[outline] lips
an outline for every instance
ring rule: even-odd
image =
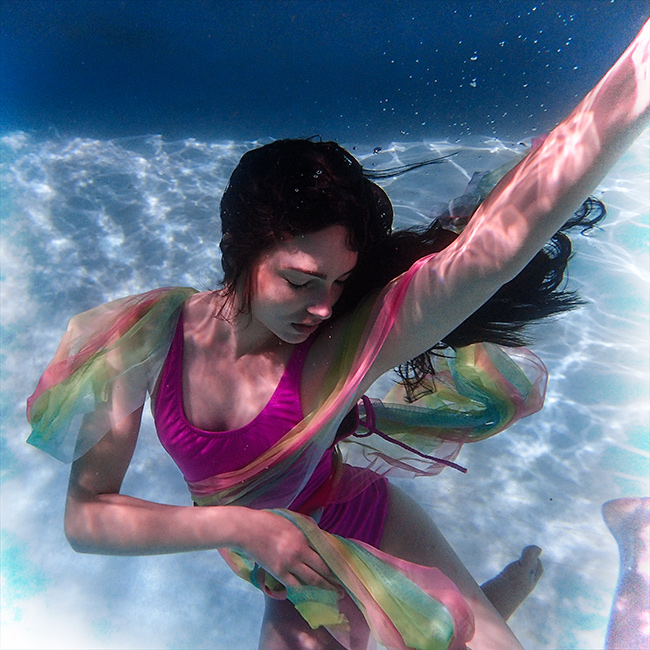
[[[320,323],[310,324],[292,323],[292,326],[298,331],[302,333],[310,333],[316,330]]]

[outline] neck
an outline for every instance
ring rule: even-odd
[[[258,355],[272,353],[284,346],[288,345],[269,330],[253,320],[248,309],[242,306],[238,296],[234,296],[232,300],[219,292],[214,295],[217,301],[217,318],[226,328],[220,328],[224,333],[236,359],[246,355]]]

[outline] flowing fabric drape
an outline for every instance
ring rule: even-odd
[[[440,571],[399,560],[365,544],[333,535],[319,529],[313,519],[286,509],[304,487],[322,456],[333,445],[340,422],[356,405],[358,389],[391,330],[413,276],[430,260],[428,256],[360,305],[350,319],[343,346],[323,386],[318,407],[262,455],[240,469],[188,484],[194,503],[203,506],[232,504],[272,509],[297,525],[346,590],[343,599],[336,592],[308,587],[286,589],[239,551],[223,550],[222,555],[236,573],[270,595],[290,599],[312,627],[324,626],[345,646],[350,648],[349,607],[359,607],[376,639],[390,650],[461,650],[473,634],[473,615],[455,586]],[[352,474],[339,472],[326,502],[344,501],[365,487],[364,482],[381,475],[404,476],[435,475],[456,457],[462,444],[487,438],[542,407],[547,373],[540,360],[525,349],[505,350],[492,344],[475,344],[438,358],[434,376],[428,377],[429,389],[416,403],[407,405],[402,387],[397,384],[384,401],[364,399],[360,405],[358,433],[339,443],[343,453],[336,460],[374,470]],[[154,388],[169,349],[183,304],[196,290],[188,288],[159,289],[108,303],[74,317],[53,359],[28,401],[27,414],[33,430],[27,441],[66,463],[82,456],[121,419],[141,407]],[[470,214],[511,165],[490,174],[474,176],[462,200],[452,201],[439,222],[452,231],[464,227],[462,214]]]
[[[246,505],[258,508],[273,508],[298,526],[344,586],[349,598],[363,613],[376,639],[389,649],[461,649],[472,634],[472,616],[456,588],[439,571],[399,561],[371,547],[324,532],[309,518],[285,510],[304,486],[323,453],[330,447],[342,418],[354,405],[356,390],[385,340],[410,280],[426,257],[375,297],[362,304],[350,322],[342,352],[325,382],[319,406],[266,453],[244,468],[189,485],[193,500],[200,505]],[[192,288],[161,289],[109,303],[74,317],[61,344],[28,403],[28,416],[33,429],[28,442],[67,462],[83,455],[122,417],[140,407],[154,386],[170,345],[184,301],[195,292]],[[452,459],[464,442],[483,439],[502,430],[517,419],[538,409],[542,403],[546,377],[542,363],[523,349],[507,353],[496,346],[480,344],[466,347],[448,358],[440,358],[431,393],[412,405],[405,404],[398,385],[384,402],[373,400],[375,427],[385,434],[350,438],[343,443],[345,459],[389,475],[432,475],[444,466],[425,457],[435,453]],[[343,644],[349,635],[344,599],[339,603],[335,593],[311,588],[285,590],[240,553],[224,550],[223,555],[237,574],[268,592],[288,597],[312,626],[325,625]],[[340,501],[360,487],[342,482],[329,500]],[[362,404],[360,421],[368,423],[366,409]]]

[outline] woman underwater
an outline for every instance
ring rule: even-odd
[[[188,289],[161,289],[104,305],[76,317],[28,404],[32,443],[63,459],[73,459],[65,519],[66,535],[79,552],[131,555],[222,549],[230,566],[266,593],[261,648],[364,648],[370,633],[388,648],[442,648],[505,649],[521,647],[504,620],[527,591],[516,568],[480,589],[426,514],[409,497],[386,482],[384,466],[431,474],[452,461],[461,443],[489,436],[540,406],[543,379],[528,375],[499,351],[476,342],[516,343],[518,329],[528,321],[571,307],[572,298],[557,291],[568,255],[565,236],[556,234],[647,122],[650,88],[649,23],[620,59],[570,115],[496,185],[458,236],[433,224],[425,233],[391,233],[392,208],[383,191],[369,180],[352,156],[333,143],[282,140],[243,155],[221,202],[224,285],[220,291],[201,293]],[[158,435],[186,478],[195,505],[212,507],[167,506],[120,494],[121,484],[133,454],[146,393],[150,393]],[[363,396],[378,377],[398,366],[404,380],[403,403],[419,398],[414,407],[373,404]],[[363,447],[371,469],[343,464],[335,443],[357,430],[381,438]],[[454,359],[437,364],[433,350],[441,341],[457,349]],[[528,548],[518,566],[539,573],[536,550]],[[471,407],[478,399],[487,409],[476,417]],[[436,390],[426,388],[435,365]],[[525,367],[540,370],[532,358]],[[554,245],[539,253],[552,236]],[[401,438],[401,426],[413,434]]]

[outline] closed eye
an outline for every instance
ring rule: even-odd
[[[296,290],[305,289],[309,288],[316,280],[312,279],[309,279],[303,282],[292,280],[288,277],[283,277],[290,287]],[[343,287],[347,281],[350,277],[352,272],[349,272],[340,277],[339,279],[335,280],[333,284],[339,287]],[[321,274],[309,273],[310,276],[314,276],[318,279],[325,279],[325,276],[319,275]]]
[[[288,283],[290,287],[296,290],[306,289],[308,287],[309,283],[310,282],[300,284],[300,283],[293,282],[285,277],[286,282]]]

